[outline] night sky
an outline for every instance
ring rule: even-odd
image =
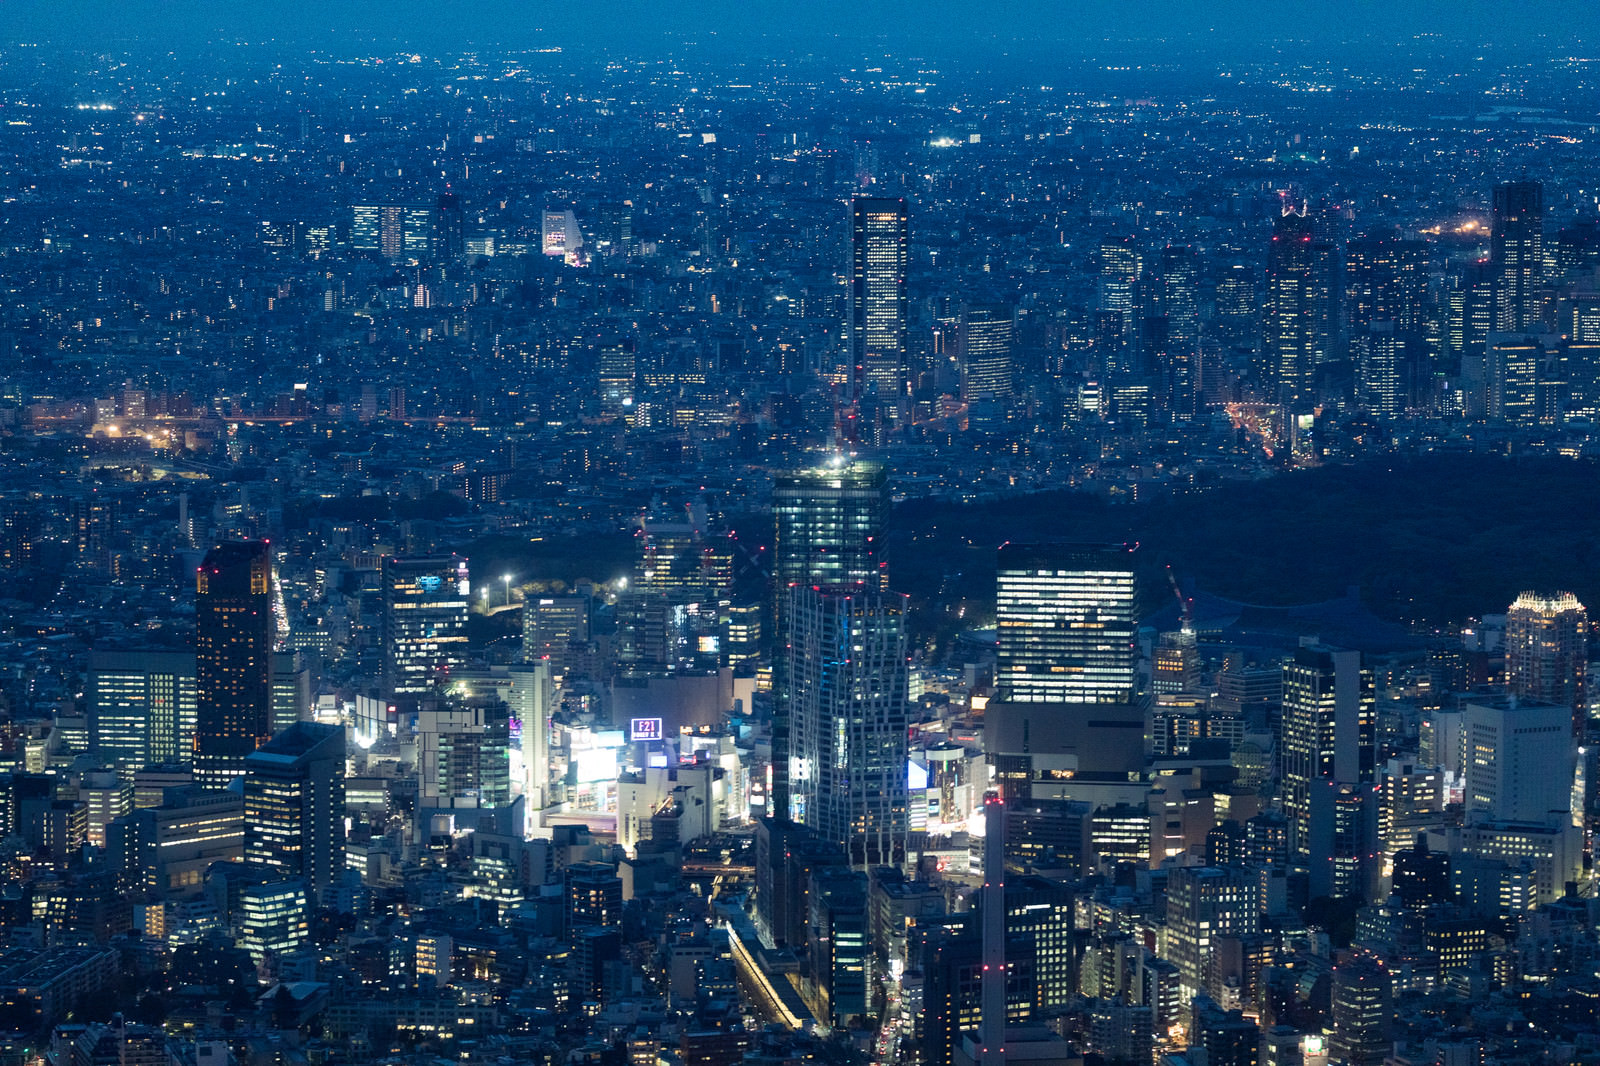
[[[1093,50],[1107,40],[1210,39],[1230,48],[1288,39],[1319,48],[1379,49],[1417,34],[1434,34],[1446,45],[1549,48],[1555,42],[1600,49],[1600,5],[1579,0],[1350,0],[1325,4],[1298,0],[1106,0],[1091,3],[1018,0],[858,0],[576,0],[569,2],[370,0],[296,0],[123,2],[106,0],[0,0],[0,38],[50,40],[87,46],[137,38],[180,46],[233,38],[315,45],[370,40],[404,42],[420,48],[556,45],[578,49],[637,46],[666,36],[698,38],[752,52],[875,46],[953,54],[960,50]]]

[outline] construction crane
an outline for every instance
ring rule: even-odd
[[[1193,600],[1184,596],[1177,581],[1170,563],[1166,568],[1166,575],[1170,586],[1180,608],[1179,625],[1180,640],[1191,645],[1195,640],[1195,634],[1193,622]]]

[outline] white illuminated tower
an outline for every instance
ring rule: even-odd
[[[1506,679],[1510,691],[1518,697],[1561,705],[1572,711],[1572,734],[1581,738],[1586,714],[1588,649],[1586,608],[1571,593],[1563,592],[1547,597],[1524,591],[1508,609],[1506,617],[1505,650]]]
[[[898,398],[905,390],[907,334],[907,212],[905,200],[898,198],[855,197],[852,201],[852,267],[850,325],[852,356],[852,398],[857,401],[874,388],[882,399]]]
[[[795,586],[790,593],[791,630],[788,669],[794,737],[789,777],[798,821],[845,850],[852,866],[862,869],[903,863],[909,824],[907,770],[908,676],[905,596],[860,586],[837,587]]]

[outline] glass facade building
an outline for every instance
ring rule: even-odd
[[[997,686],[1000,699],[1018,703],[1133,703],[1136,694],[1137,668],[1135,640],[1137,590],[1131,545],[1006,545],[999,550],[997,576]]]
[[[408,559],[389,557],[383,560],[384,615],[383,632],[385,687],[390,696],[413,696],[430,693],[465,663],[467,640],[465,631],[471,594],[467,560],[457,555]]]
[[[245,758],[270,738],[272,723],[272,658],[276,627],[272,607],[272,564],[268,544],[262,540],[221,543],[208,551],[197,574],[196,681],[196,724],[194,758],[196,779],[210,787],[220,787],[243,773]]]

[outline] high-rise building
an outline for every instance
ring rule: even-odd
[[[286,730],[296,722],[309,717],[311,696],[311,671],[301,651],[279,651],[274,653],[273,666],[273,707],[271,729],[274,736]]]
[[[272,607],[272,564],[268,543],[261,541],[225,542],[209,549],[197,573],[195,777],[209,787],[220,787],[243,773],[245,758],[270,738],[272,721],[272,655],[276,629]]]
[[[579,594],[531,597],[525,601],[523,612],[523,647],[522,658],[526,661],[549,660],[553,674],[566,674],[572,645],[585,643],[589,640],[590,597]]]
[[[1509,696],[1486,695],[1469,698],[1464,706],[1464,806],[1469,819],[1547,825],[1570,824],[1573,779],[1578,749],[1571,733],[1572,707]]]
[[[1353,336],[1376,322],[1391,321],[1400,335],[1419,333],[1425,326],[1431,245],[1424,241],[1403,239],[1393,234],[1362,237],[1349,241],[1346,247],[1345,288],[1346,325]]]
[[[1274,224],[1267,264],[1267,289],[1263,325],[1263,357],[1276,400],[1295,412],[1309,409],[1313,399],[1313,377],[1319,360],[1319,324],[1325,311],[1313,222],[1308,215],[1290,211],[1281,215]]]
[[[566,256],[575,253],[583,244],[583,235],[573,211],[569,209],[557,210],[547,210],[542,213],[541,232],[541,246],[543,254],[551,256]]]
[[[1260,888],[1255,873],[1242,868],[1178,867],[1171,871],[1168,882],[1167,901],[1168,958],[1178,966],[1184,984],[1192,991],[1203,989],[1215,939],[1253,935],[1260,931]]]
[[[862,869],[903,863],[908,829],[907,732],[909,721],[906,613],[906,596],[858,586],[835,588],[796,585],[790,590],[789,683],[793,743],[789,774],[795,817],[821,837],[845,849],[853,866]]]
[[[453,555],[446,557],[406,558],[387,557],[383,561],[384,612],[383,638],[385,690],[392,696],[413,697],[431,692],[466,662],[467,637],[465,632],[470,598],[470,580],[466,559]]]
[[[503,807],[511,802],[509,719],[505,705],[484,700],[452,701],[446,704],[429,702],[417,714],[418,805],[422,811]]]
[[[1295,865],[1306,867],[1311,859],[1311,790],[1314,783],[1372,784],[1375,772],[1376,715],[1372,672],[1361,665],[1360,653],[1317,646],[1302,647],[1284,667],[1281,754],[1283,805],[1288,821],[1290,858]]]
[[[282,869],[282,877],[303,880],[315,900],[342,875],[345,864],[345,739],[343,726],[298,721],[246,758],[243,786],[245,813],[244,858],[251,862]]]
[[[549,742],[552,712],[556,709],[551,663],[542,660],[510,667],[511,684],[507,696],[508,705],[518,726],[522,774],[521,790],[525,801],[530,830],[538,825],[542,812],[552,801]]]
[[[1004,401],[1010,398],[1013,388],[1011,353],[1013,326],[1013,317],[1010,308],[990,306],[969,306],[964,310],[960,328],[959,359],[962,399],[970,403],[980,401]]]
[[[1491,236],[1491,261],[1494,279],[1494,330],[1507,333],[1540,332],[1540,304],[1544,262],[1543,245],[1544,194],[1542,184],[1534,181],[1514,181],[1496,185],[1493,191],[1493,212]]]
[[[884,540],[890,506],[886,472],[881,465],[868,461],[838,458],[820,466],[778,475],[773,488],[773,504],[775,517],[774,578],[780,601],[791,584],[849,585],[859,583],[876,588],[888,587],[888,564]]]
[[[145,765],[189,760],[193,756],[196,715],[196,657],[186,652],[96,651],[89,653],[86,694],[92,746],[106,762],[127,774]]]
[[[1136,587],[1131,545],[1007,544],[999,549],[997,572],[997,686],[999,699],[1016,702],[1079,703],[1130,703],[1134,698],[1136,679]]]
[[[858,400],[873,389],[884,399],[897,398],[905,391],[907,368],[907,255],[908,227],[906,202],[899,198],[855,197],[852,201],[852,267],[850,329],[852,352],[852,399]]]
[[[821,466],[779,475],[773,489],[775,536],[772,565],[774,585],[773,739],[772,790],[767,813],[780,819],[789,817],[790,712],[791,692],[787,676],[790,621],[790,587],[800,585],[847,586],[857,584],[876,590],[886,589],[888,573],[884,539],[889,507],[886,471],[876,463],[838,458]]]
[[[985,712],[985,740],[1008,799],[1048,798],[1032,792],[1032,783],[1047,778],[1058,783],[1106,776],[1122,779],[1143,767],[1144,695],[1139,688],[1135,642],[1137,589],[1131,545],[1006,544],[999,551],[997,563],[997,642],[996,697]]]
[[[1588,649],[1586,608],[1571,593],[1563,592],[1547,597],[1524,591],[1507,610],[1504,641],[1506,678],[1510,692],[1522,698],[1569,707],[1572,713],[1572,735],[1582,737],[1587,709],[1587,673]]]
[[[1330,1059],[1354,1066],[1381,1066],[1391,1048],[1389,1036],[1392,1021],[1392,977],[1378,959],[1361,952],[1342,961],[1334,968],[1331,1010],[1333,1029],[1329,1043]]]
[[[642,516],[639,521],[640,560],[635,586],[642,591],[664,593],[678,603],[708,596],[713,600],[731,593],[733,578],[733,547],[726,534],[718,535],[711,531],[704,501],[697,501],[679,513],[653,513]]]
[[[1542,421],[1540,385],[1548,355],[1543,340],[1534,336],[1495,333],[1485,337],[1485,414],[1489,419],[1524,426],[1532,426]]]
[[[440,195],[436,201],[432,230],[434,258],[440,262],[458,260],[465,252],[465,215],[459,196],[448,192]]]
[[[596,861],[581,861],[569,865],[565,872],[565,924],[569,938],[574,938],[581,930],[599,928],[620,928],[622,924],[623,884],[613,864]]]

